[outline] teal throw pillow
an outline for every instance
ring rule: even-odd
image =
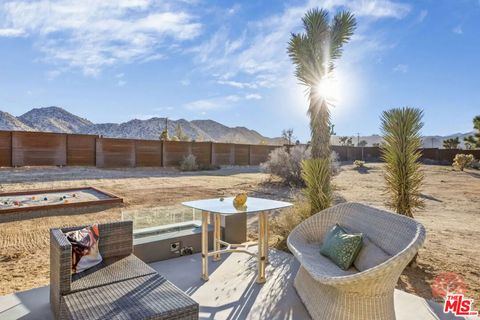
[[[331,235],[322,245],[320,252],[323,255],[329,258],[339,267],[343,270],[346,270],[350,268],[355,260],[362,246],[362,240],[363,236],[361,233],[351,234],[347,233],[341,228]]]

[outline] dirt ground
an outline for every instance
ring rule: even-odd
[[[0,295],[45,285],[49,283],[49,266],[48,229],[52,227],[110,221],[121,219],[122,211],[156,207],[175,206],[183,201],[211,197],[233,195],[244,190],[251,195],[287,200],[292,199],[297,191],[272,183],[267,175],[258,172],[258,167],[227,167],[220,170],[194,173],[181,173],[175,170],[153,169],[104,170],[95,168],[38,168],[0,169],[0,182],[3,192],[18,190],[94,186],[124,198],[124,208],[113,208],[93,213],[71,214],[37,217],[27,215],[14,217],[16,221],[7,222],[6,216],[0,219]],[[416,213],[415,217],[426,226],[428,234],[426,242],[419,254],[418,266],[407,268],[399,280],[398,287],[426,298],[431,298],[430,285],[437,274],[450,271],[462,275],[469,289],[468,296],[480,301],[480,234],[478,230],[480,224],[480,172],[469,170],[465,172],[454,171],[448,166],[423,166],[426,178],[423,192],[426,208]],[[342,166],[342,171],[334,179],[337,201],[357,201],[384,208],[385,195],[383,191],[382,164],[368,164],[366,170],[358,172],[349,165]],[[249,226],[255,226],[254,220],[250,220]]]

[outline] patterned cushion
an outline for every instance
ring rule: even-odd
[[[330,258],[335,264],[343,270],[349,269],[352,265],[361,248],[363,235],[361,233],[351,234],[346,233],[340,226],[336,231],[332,232],[330,236],[322,245],[320,252],[323,255]]]
[[[72,273],[78,273],[86,270],[102,262],[102,258],[99,249],[99,232],[98,225],[95,224],[78,230],[70,231],[64,234],[72,245]]]
[[[326,243],[331,237],[341,231],[348,233],[348,231],[340,226],[339,224],[335,224],[330,230],[330,231],[327,232],[323,238],[322,244]]]

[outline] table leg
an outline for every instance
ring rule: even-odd
[[[266,263],[265,250],[266,246],[265,245],[265,240],[266,218],[266,212],[260,212],[258,219],[258,258],[257,256],[258,262],[258,268],[257,283],[263,283],[266,281],[265,272]]]
[[[264,240],[265,248],[265,258],[266,256],[265,263],[268,264],[269,264],[269,252],[268,248],[269,242],[269,227],[268,214],[269,213],[265,212],[265,242]]]
[[[214,219],[214,243],[213,248],[214,246],[214,251],[219,251],[221,246],[220,245],[219,241],[221,238],[221,217],[218,213],[213,215]],[[213,261],[218,261],[222,258],[221,257],[220,253],[218,253],[213,255]]]
[[[208,221],[209,213],[206,211],[202,211],[202,279],[206,281],[209,279],[208,272]]]

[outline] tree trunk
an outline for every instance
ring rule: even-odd
[[[310,118],[311,140],[311,148],[312,158],[330,159],[330,115],[327,101],[318,93],[314,92],[312,87],[309,97],[310,103],[308,111],[308,114]]]

